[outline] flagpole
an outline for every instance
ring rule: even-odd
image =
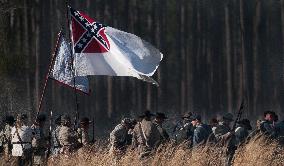
[[[74,127],[75,129],[78,122],[79,116],[79,107],[77,95],[76,90],[75,76],[74,63],[74,58],[73,45],[71,32],[70,17],[68,4],[68,0],[64,1],[66,2],[66,9],[67,15],[66,13],[67,19],[68,28],[69,38],[71,42],[71,46],[70,44],[71,50],[70,48],[71,53],[71,57],[72,63],[71,68],[72,66],[73,82],[73,87],[75,98],[75,108],[76,110],[75,115],[76,113],[75,118]]]
[[[41,98],[40,99],[38,108],[37,113],[36,115],[38,116],[40,111],[42,107],[42,104],[44,96],[48,82],[50,73],[51,73],[52,66],[54,62],[55,57],[57,53],[60,39],[62,32],[62,30],[60,30],[60,31],[57,36],[58,36],[57,39],[56,43],[51,59],[48,69],[48,71],[45,77],[45,80],[43,89],[41,94]]]

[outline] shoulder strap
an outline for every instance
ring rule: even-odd
[[[18,127],[16,125],[15,127],[17,136],[21,145],[22,149],[23,151],[24,149],[23,142],[20,136],[18,131]]]
[[[147,146],[148,146],[148,144],[146,140],[145,132],[143,130],[141,126],[141,122],[138,123],[139,127],[140,135],[141,135],[143,143]]]

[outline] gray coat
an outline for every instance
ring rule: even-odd
[[[196,146],[202,143],[206,142],[209,136],[212,132],[212,130],[208,125],[204,124],[199,124],[199,126],[198,124],[194,130],[193,139],[193,146]]]

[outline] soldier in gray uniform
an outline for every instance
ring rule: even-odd
[[[233,115],[231,113],[227,113],[223,115],[223,118],[221,122],[220,121],[217,127],[216,126],[215,132],[214,134],[218,142],[219,141],[225,141],[229,139],[233,134],[231,131],[231,127],[230,126],[233,121]]]
[[[245,141],[249,134],[249,131],[252,130],[252,127],[249,120],[247,119],[244,119],[240,120],[237,124],[237,126],[235,130],[235,145],[238,146],[242,143],[245,142]]]
[[[56,155],[59,154],[61,147],[60,143],[59,142],[59,132],[61,125],[61,115],[59,116],[55,119],[55,126],[54,130],[53,130],[51,135],[52,137],[51,141],[52,139],[52,142],[51,151],[52,155]]]
[[[18,114],[17,117],[16,125],[11,129],[12,144],[13,146],[12,151],[12,155],[15,159],[16,158],[18,165],[25,166],[29,165],[30,166],[32,163],[32,148],[31,143],[33,135],[32,136],[32,131],[31,127],[27,125],[27,122],[28,118],[26,114]]]
[[[110,150],[110,154],[116,155],[123,154],[125,152],[126,148],[127,138],[128,132],[131,126],[131,119],[127,118],[125,118],[120,122],[122,123],[118,124],[110,134],[110,142],[111,146]]]
[[[191,122],[194,128],[194,130],[192,142],[192,146],[195,147],[203,143],[207,143],[206,142],[209,136],[212,132],[212,131],[211,127],[207,125],[202,123],[201,118],[201,116],[199,115],[193,115],[192,118],[192,122]]]
[[[174,129],[174,133],[176,142],[179,143],[186,141],[190,144],[191,144],[192,139],[193,135],[193,131],[194,129],[191,123],[191,119],[192,113],[190,112],[186,112],[182,117],[182,121],[178,123]]]
[[[92,122],[88,119],[90,118],[85,117],[81,119],[80,122],[80,126],[77,130],[78,137],[78,141],[82,146],[86,145],[90,143],[89,134],[89,124]]]
[[[160,137],[161,139],[159,131],[154,123],[152,123],[151,118],[155,115],[148,110],[143,113],[145,114],[139,117],[143,118],[142,121],[137,123],[134,129],[132,143],[132,145],[135,149],[137,146],[140,156],[141,159],[147,156],[161,143]]]
[[[69,154],[74,151],[74,150],[78,148],[79,143],[78,142],[77,134],[76,133],[71,127],[71,120],[69,116],[67,115],[62,115],[61,120],[61,126],[59,129],[58,137],[59,139],[59,143],[61,146],[61,148],[60,153],[65,154]]]
[[[226,165],[230,165],[235,151],[236,149],[236,147],[234,131],[233,132],[230,126],[233,121],[234,121],[233,116],[231,113],[225,113],[223,116],[222,120],[216,128],[215,131],[215,137],[219,144],[220,142],[221,144],[221,145],[225,146],[227,150],[226,152],[227,156],[226,161]]]
[[[164,124],[165,119],[168,119],[165,115],[164,113],[161,113],[157,112],[155,118],[154,123],[156,126],[160,134],[161,140],[163,142],[164,142],[169,140],[169,136],[167,132],[163,127],[163,122]]]
[[[48,144],[47,139],[44,132],[44,127],[46,119],[46,116],[42,114],[37,117],[36,118],[35,123],[31,126],[32,130],[33,137],[32,141],[33,155],[33,165],[37,165],[37,166],[41,165],[45,165],[46,161],[45,154],[47,147]]]
[[[6,116],[5,121],[5,125],[4,129],[0,132],[0,136],[1,142],[3,146],[4,150],[4,157],[5,161],[8,161],[10,159],[12,147],[11,140],[11,129],[13,128],[15,120],[13,116]]]

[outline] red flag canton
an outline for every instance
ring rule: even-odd
[[[105,27],[103,24],[96,22],[91,18],[87,15],[81,12],[75,10],[70,7],[71,20],[72,30],[71,29],[72,35],[73,45],[75,53],[101,53],[108,52],[110,48],[110,46],[109,42],[105,33]]]

